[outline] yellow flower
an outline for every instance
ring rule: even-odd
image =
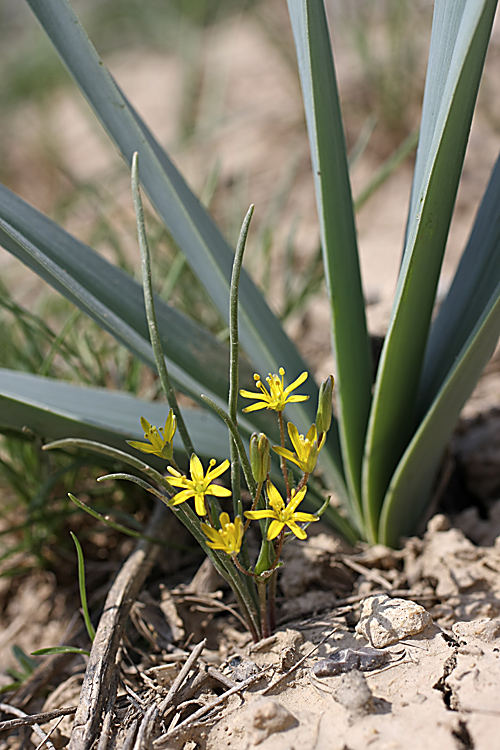
[[[316,425],[311,426],[306,436],[300,435],[296,426],[289,422],[287,426],[290,439],[296,453],[293,453],[287,449],[277,446],[273,446],[273,450],[279,455],[299,466],[302,471],[307,474],[311,474],[314,470],[317,461],[318,455],[324,444],[326,439],[326,433],[324,433],[318,446],[318,437]]]
[[[268,480],[266,487],[271,508],[266,510],[248,511],[243,515],[252,520],[259,520],[265,518],[273,519],[268,529],[267,538],[269,540],[276,538],[281,532],[285,525],[293,532],[296,537],[303,540],[307,537],[305,530],[298,526],[296,522],[312,522],[320,520],[312,514],[296,511],[297,507],[303,500],[307,490],[307,486],[296,492],[292,489],[292,498],[288,505],[285,504],[279,492],[272,483]]]
[[[244,390],[240,390],[240,395],[246,398],[256,399],[262,403],[253,404],[243,409],[243,412],[250,412],[266,408],[272,410],[279,412],[283,411],[287,403],[301,402],[307,400],[310,396],[290,395],[290,393],[302,384],[308,378],[308,373],[304,372],[286,388],[284,386],[284,378],[285,370],[281,367],[278,375],[270,373],[266,380],[269,387],[269,391],[261,381],[260,375],[255,374],[254,378],[257,387],[261,392],[260,394]]]
[[[243,536],[243,526],[241,516],[236,516],[234,523],[230,521],[229,515],[223,511],[219,518],[221,529],[215,529],[204,523],[200,524],[202,530],[209,539],[207,544],[210,548],[223,551],[230,556],[233,557],[239,554]]]
[[[143,417],[140,418],[141,425],[144,431],[144,438],[150,442],[148,443],[137,441],[125,441],[131,446],[143,452],[156,455],[167,460],[171,460],[173,453],[173,439],[176,429],[176,418],[173,413],[172,409],[170,409],[166,421],[164,428],[153,426]]]
[[[182,488],[182,491],[173,496],[169,502],[169,505],[177,505],[193,497],[195,500],[195,507],[196,513],[200,516],[206,516],[205,495],[213,495],[219,497],[226,497],[231,495],[231,490],[216,484],[211,484],[213,480],[226,471],[230,465],[227,459],[221,463],[218,467],[212,468],[216,463],[215,459],[211,459],[205,476],[203,466],[199,458],[194,453],[190,460],[190,468],[191,480],[172,467],[167,467],[168,472],[173,476],[167,479],[173,487]]]

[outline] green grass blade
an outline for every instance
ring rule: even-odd
[[[109,444],[117,448],[128,450],[135,455],[144,456],[125,446],[125,439],[144,440],[139,421],[142,415],[152,424],[163,425],[168,409],[167,404],[147,402],[124,393],[75,385],[31,374],[4,369],[0,369],[0,431],[21,431],[25,425],[35,434],[48,439],[61,439],[70,436]],[[223,460],[229,455],[229,444],[226,427],[208,411],[185,408],[183,412],[190,431],[196,435],[196,448],[201,456]],[[163,470],[165,462],[150,455],[148,461]],[[177,451],[182,451],[182,444],[176,434],[173,445]]]
[[[80,596],[83,616],[88,634],[91,642],[93,642],[95,638],[95,630],[91,621],[87,600],[85,576],[85,569],[83,553],[79,540],[73,532],[70,533],[76,548],[78,564],[78,577]]]
[[[500,284],[499,282],[482,315],[471,332],[448,375],[442,385],[425,417],[402,458],[393,477],[383,505],[378,536],[380,542],[392,546],[397,545],[402,535],[414,532],[416,523],[421,516],[430,495],[444,450],[462,407],[474,388],[485,365],[495,348],[500,328]]]
[[[358,256],[355,224],[345,141],[329,33],[323,0],[287,0],[296,48],[308,129],[327,286],[331,304],[332,330],[337,374],[337,398],[342,449],[347,482],[357,518],[360,523],[361,489],[361,467],[364,441],[371,399],[371,363]]]
[[[411,438],[416,422],[416,397],[440,270],[457,190],[475,102],[497,0],[483,0],[466,6],[443,91],[443,99],[436,113],[430,150],[418,200],[419,211],[414,213],[408,229],[407,241],[391,319],[381,358],[375,389],[365,455],[363,484],[365,520],[369,541],[377,540],[380,509],[392,475]],[[428,87],[434,82],[428,79]]]
[[[479,209],[470,237],[451,286],[432,327],[427,347],[420,387],[419,412],[423,416],[483,311],[500,280],[500,156],[492,172],[490,180]]]

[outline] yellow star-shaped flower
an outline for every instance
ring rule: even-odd
[[[205,502],[205,495],[211,495],[219,497],[227,497],[231,495],[231,490],[216,484],[212,484],[213,480],[225,472],[229,467],[229,462],[226,458],[218,467],[212,468],[216,463],[215,459],[211,459],[205,476],[203,466],[199,458],[194,453],[190,460],[190,470],[191,478],[189,479],[171,466],[166,468],[172,476],[167,479],[173,487],[182,488],[182,491],[173,496],[169,501],[169,505],[177,505],[193,497],[195,500],[195,507],[196,513],[200,516],[205,516],[207,513]]]
[[[266,379],[269,389],[269,391],[261,381],[260,375],[254,374],[254,380],[261,393],[255,393],[245,390],[240,390],[240,395],[245,398],[257,399],[260,403],[253,404],[243,409],[243,412],[250,412],[265,408],[279,412],[283,411],[287,403],[301,402],[306,400],[310,397],[306,395],[290,395],[292,391],[301,385],[308,378],[308,373],[304,372],[286,388],[284,386],[284,378],[285,370],[281,367],[279,370],[279,375],[270,373]]]
[[[304,498],[307,490],[305,486],[297,492],[292,489],[292,497],[287,506],[276,488],[269,480],[266,486],[267,494],[271,508],[264,510],[248,511],[243,515],[252,520],[258,520],[266,518],[273,519],[268,529],[267,538],[269,541],[277,537],[286,525],[298,539],[304,540],[307,536],[305,530],[298,526],[297,522],[301,523],[318,521],[319,519],[312,514],[301,512],[297,512],[297,508]]]
[[[318,455],[324,444],[326,439],[326,433],[324,433],[318,446],[318,437],[316,425],[311,426],[305,437],[299,433],[297,428],[293,423],[288,423],[287,427],[289,436],[292,444],[296,452],[294,453],[280,446],[273,446],[273,450],[279,455],[296,464],[306,474],[311,474],[314,470],[317,461]]]
[[[149,441],[148,443],[137,441],[125,441],[131,446],[142,452],[156,455],[167,460],[171,460],[173,453],[173,439],[176,429],[176,418],[173,413],[172,409],[170,409],[165,424],[164,428],[152,426],[145,418],[141,417],[140,422],[145,434],[144,435],[145,439]]]
[[[216,529],[204,523],[200,524],[202,530],[209,539],[207,544],[210,548],[223,551],[230,556],[233,557],[239,554],[243,536],[243,526],[241,516],[236,516],[234,523],[230,521],[229,515],[224,512],[219,516],[220,529]]]

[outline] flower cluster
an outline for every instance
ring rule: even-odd
[[[173,459],[173,439],[176,428],[176,420],[171,409],[163,429],[152,426],[145,418],[140,419],[146,442],[128,441],[131,446],[143,452],[153,454],[168,461],[166,485],[170,494],[166,502],[172,508],[190,500],[194,501],[195,516],[191,513],[190,519],[198,518],[196,536],[201,532],[205,539],[204,546],[212,551],[219,564],[228,556],[241,575],[252,577],[258,583],[259,597],[267,583],[281,565],[280,558],[283,545],[292,535],[301,540],[307,539],[306,526],[320,519],[315,514],[298,510],[306,496],[308,478],[314,470],[331,422],[333,376],[324,381],[321,387],[316,419],[304,436],[293,423],[288,422],[287,429],[290,447],[286,447],[283,414],[286,405],[305,401],[310,397],[293,392],[307,380],[308,372],[303,372],[289,385],[285,387],[283,368],[279,368],[278,374],[269,374],[264,385],[258,373],[254,377],[258,392],[240,390],[240,396],[256,401],[242,410],[248,412],[264,409],[276,411],[282,444],[271,447],[280,458],[282,475],[280,490],[270,478],[271,469],[270,442],[265,433],[255,434],[251,436],[249,457],[240,446],[240,460],[246,471],[248,488],[253,500],[251,509],[242,512],[240,500],[234,500],[235,513],[233,521],[227,511],[220,509],[220,502],[232,496],[231,490],[216,481],[228,470],[230,463],[227,459],[216,465],[216,460],[211,458],[206,472],[200,458],[194,453],[190,456],[189,473],[183,473]],[[252,521],[259,521],[262,537],[260,554],[253,568],[249,565],[245,534]],[[293,487],[292,475],[287,466],[287,461],[303,474]],[[267,605],[259,598],[261,616],[265,617]],[[267,632],[263,625],[260,632]]]

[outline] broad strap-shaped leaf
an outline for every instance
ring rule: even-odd
[[[129,165],[136,150],[139,155],[139,172],[141,181],[149,197],[177,245],[186,257],[189,264],[219,310],[224,320],[228,319],[230,278],[234,253],[211,218],[125,97],[106,68],[66,0],[26,0],[52,42],[65,65],[93,109],[95,113]],[[265,372],[283,365],[292,376],[306,369],[303,360],[247,274],[242,272],[240,284],[240,333],[242,345],[255,369]],[[316,396],[317,392],[312,381],[308,386],[312,396]],[[312,413],[311,407],[306,407],[306,412]]]
[[[485,365],[493,353],[500,328],[500,283],[498,283],[488,303],[465,343],[402,458],[392,479],[382,509],[378,534],[379,542],[395,547],[403,535],[414,532],[416,524],[426,507],[447,442],[458,418],[461,409],[473,390]]]
[[[126,393],[76,385],[32,374],[0,368],[0,432],[10,431],[20,433],[24,425],[34,433],[44,439],[82,438],[104,443],[129,452],[144,459],[144,455],[127,446],[125,439],[145,440],[140,424],[140,416],[144,417],[152,424],[163,426],[169,409],[165,403],[144,401]],[[213,415],[202,409],[183,408],[183,413],[190,430],[195,437],[195,446],[200,455],[221,460],[227,458],[229,450],[228,434],[225,425]],[[148,454],[147,460],[154,466],[163,469],[166,462]],[[183,451],[178,435],[174,435],[174,445],[177,450]]]
[[[427,127],[432,127],[432,135],[418,196],[418,207],[408,228],[407,240],[391,319],[383,350],[376,382],[365,453],[363,482],[363,497],[365,521],[369,539],[374,541],[377,537],[380,510],[393,473],[411,438],[416,424],[416,398],[440,270],[467,143],[473,111],[494,15],[497,0],[480,0],[465,5],[444,85],[439,80],[436,85],[442,88],[442,99]],[[430,60],[436,53],[436,45],[443,37],[435,28],[447,16],[436,12],[430,54]],[[437,4],[447,4],[456,0],[438,0]],[[433,87],[434,81],[428,77],[426,86]]]
[[[110,263],[6,188],[0,185],[0,242],[3,246],[120,341],[136,356],[155,369],[145,314],[142,287],[123,271]],[[226,400],[228,389],[228,349],[207,331],[157,298],[156,307],[162,338],[162,346],[173,378],[181,390],[198,400],[202,390],[213,392],[220,399]],[[242,378],[248,383],[253,382],[249,364],[242,360]],[[196,375],[202,372],[204,380],[197,380]]]
[[[445,299],[441,305],[436,319],[432,326],[428,343],[420,387],[419,408],[419,416],[424,414],[484,310],[500,280],[500,155],[491,174],[489,183],[478,211],[472,232],[451,286]]]
[[[356,232],[344,134],[329,32],[323,0],[287,0],[295,41],[308,130],[327,285],[331,307],[332,335],[336,362],[337,396],[341,442],[347,481],[355,517],[361,525],[361,463],[371,398],[371,361],[358,256]]]
[[[66,0],[26,0],[95,113],[129,165],[134,152],[138,151],[140,179],[150,199],[191,268],[208,292],[224,319],[228,318],[230,281],[233,252],[219,230],[156,140],[115,83]],[[243,270],[240,281],[240,340],[252,367],[263,375],[269,371],[276,372],[281,365],[292,379],[307,367],[248,275]],[[329,479],[342,491],[344,484],[337,425],[333,423],[329,437],[329,451],[320,458]],[[307,403],[294,406],[291,413],[301,426],[306,429],[314,418],[318,391],[311,377],[303,390],[312,397]]]
[[[427,162],[431,153],[432,143],[439,122],[436,114],[440,109],[448,78],[451,63],[467,0],[454,0],[454,2],[443,2],[439,0],[434,4],[434,17],[432,30],[431,47],[428,63],[427,76],[422,108],[418,146],[414,170],[408,222],[408,227],[413,223],[417,209],[419,197],[422,191],[428,170]]]

